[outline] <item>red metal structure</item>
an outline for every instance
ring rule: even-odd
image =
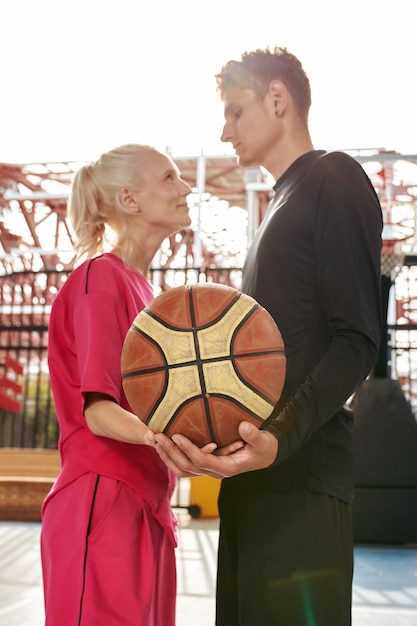
[[[36,393],[48,412],[51,401],[44,390],[48,380],[45,362],[49,310],[56,293],[74,263],[72,230],[66,215],[67,200],[71,183],[81,161],[25,164],[0,164],[0,376],[8,377],[5,367],[7,357],[17,360],[25,367],[23,397]],[[234,156],[173,157],[185,178],[194,191],[192,200],[197,218],[195,226],[172,237],[165,242],[153,276],[158,287],[163,291],[174,277],[178,281],[199,280],[201,275],[210,270],[210,280],[239,286],[242,259],[256,227],[262,219],[272,191],[271,183],[261,169],[243,170]],[[385,219],[383,257],[381,271],[391,293],[387,313],[389,318],[391,351],[387,358],[392,375],[398,379],[417,414],[417,240],[417,156],[377,150],[348,150],[350,154],[360,162],[370,177],[380,197]],[[201,219],[213,205],[219,206],[216,231],[200,230]],[[227,207],[240,207],[237,219],[226,224]],[[240,228],[239,239],[232,245],[233,234]],[[37,409],[30,408],[30,419],[36,419]],[[38,377],[34,383],[27,374],[33,372]],[[23,439],[25,428],[22,424],[19,437]],[[247,232],[242,237],[242,223]]]
[[[82,163],[78,162],[56,162],[20,165],[0,163],[0,242],[2,250],[0,272],[6,274],[19,269],[70,269],[73,264],[72,246],[73,242],[72,230],[66,215],[66,208],[69,189],[75,173]],[[197,197],[213,197],[239,207],[246,208],[247,191],[244,171],[238,164],[236,158],[224,156],[204,157],[204,172],[203,189],[198,178],[200,157],[190,157],[174,158],[180,169],[183,177],[195,191]],[[170,250],[167,258],[170,264],[184,244],[187,248],[186,257],[194,266],[193,234],[184,232],[179,240],[177,236],[170,241]],[[265,183],[265,177],[259,169],[251,174],[261,183],[256,193],[257,200],[258,223],[268,202],[270,189]],[[202,247],[203,265],[214,261]]]

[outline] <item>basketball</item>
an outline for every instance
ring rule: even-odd
[[[253,299],[232,287],[214,283],[202,283],[173,288],[160,294],[143,310],[138,314],[126,335],[122,351],[121,366],[123,389],[132,411],[155,432],[163,432],[170,437],[175,433],[182,433],[200,447],[210,442],[223,446],[239,439],[237,427],[241,421],[248,420],[259,428],[270,415],[281,394],[285,378],[286,362],[283,339],[271,315]]]

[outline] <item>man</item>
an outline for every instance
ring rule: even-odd
[[[275,195],[249,249],[243,273],[242,290],[252,296],[273,315],[285,341],[287,361],[286,381],[281,399],[261,431],[243,421],[238,430],[243,442],[213,454],[213,445],[200,450],[183,436],[155,435],[161,459],[179,476],[202,474],[223,478],[219,498],[220,527],[216,619],[217,626],[346,626],[350,624],[353,559],[351,508],[353,493],[352,415],[345,403],[371,371],[376,359],[381,332],[380,261],[382,218],[378,198],[362,167],[347,154],[314,150],[308,127],[308,114],[311,102],[310,84],[298,59],[284,48],[244,53],[240,61],[229,61],[215,78],[224,104],[225,123],[221,140],[232,143],[242,167],[264,166],[275,178]]]

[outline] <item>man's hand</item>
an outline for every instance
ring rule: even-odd
[[[208,444],[200,449],[184,436],[175,433],[171,439],[161,433],[155,434],[156,449],[163,461],[174,473],[178,477],[201,475],[206,475],[218,478],[232,477],[241,473],[266,468],[274,462],[278,452],[278,441],[272,434],[258,429],[249,422],[244,421],[239,426],[239,433],[241,440],[217,450],[215,444]]]

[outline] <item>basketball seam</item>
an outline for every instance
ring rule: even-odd
[[[253,385],[241,375],[237,368],[238,367],[237,363],[238,359],[250,358],[260,356],[266,356],[280,354],[284,355],[284,349],[278,350],[264,350],[254,351],[247,354],[241,353],[237,354],[232,350],[237,336],[249,319],[252,318],[256,311],[261,308],[259,304],[255,302],[253,306],[240,321],[236,326],[232,334],[230,342],[230,349],[229,351],[231,363],[237,377],[246,387],[250,389],[258,396],[272,406],[275,404],[272,400]]]
[[[244,360],[262,356],[269,356],[284,355],[284,350],[264,350],[266,351],[261,351],[246,353],[232,354],[224,356],[206,357],[199,360],[195,359],[190,360],[179,363],[174,363],[168,364],[167,360],[164,364],[151,367],[137,369],[122,373],[122,377],[123,379],[145,374],[155,373],[172,369],[181,369],[179,368],[194,366],[199,367],[199,364],[205,365],[211,363],[232,361],[233,363],[241,359]],[[141,333],[145,337],[149,337],[145,333]]]
[[[215,323],[219,322],[229,311],[236,303],[240,296],[234,298],[217,316],[212,318],[207,322],[203,324],[197,325],[195,322],[195,316],[192,320],[193,327],[191,328],[194,330],[202,330],[211,327]],[[168,322],[167,320],[163,319],[156,313],[147,308],[145,308],[140,315],[145,314],[145,313],[164,327],[171,330],[178,331],[189,331],[192,330],[188,327],[179,326]],[[190,296],[190,307],[193,307],[193,303]]]
[[[196,326],[196,320],[192,286],[189,287],[188,294],[193,338],[195,351],[197,359],[196,363],[200,385],[202,392],[202,396],[206,417],[206,421],[210,437],[214,442],[215,437],[212,419],[207,399],[207,390],[203,367],[201,360],[201,352],[198,337],[198,330]]]
[[[231,404],[239,407],[247,414],[254,418],[254,419],[262,425],[265,420],[236,399],[221,393],[212,393],[208,394],[198,394],[192,396],[179,405],[167,423],[164,429],[164,432],[168,431],[172,423],[174,423],[178,415],[184,407],[192,401],[202,399],[205,403],[207,397],[214,398],[223,399]],[[212,441],[215,441],[215,434],[209,428],[210,434],[213,438]],[[206,421],[208,426],[213,424]],[[205,417],[208,417],[207,413]]]

